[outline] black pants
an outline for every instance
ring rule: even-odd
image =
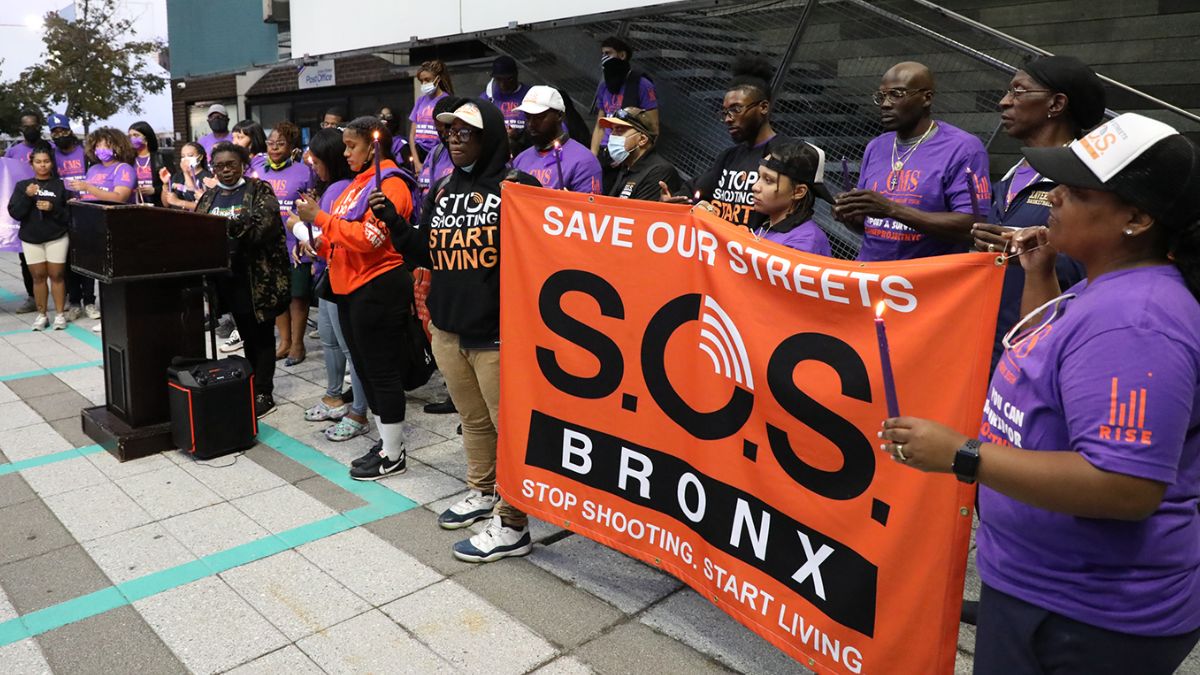
[[[33,297],[33,285],[31,273],[28,267],[24,253],[20,251],[19,258],[20,268],[24,286],[28,297]]]
[[[68,303],[80,308],[89,304],[95,304],[96,300],[95,280],[72,271],[68,264],[65,275]]]
[[[360,379],[370,410],[377,415],[383,423],[396,423],[405,420],[406,396],[402,380],[409,367],[407,351],[401,347],[406,343],[407,318],[413,298],[413,283],[411,275],[402,268],[396,268],[373,279],[348,295],[340,296],[338,302],[338,318],[355,367],[355,373]]]
[[[274,317],[264,322],[259,322],[253,313],[233,313],[234,322],[242,340],[245,357],[250,361],[254,371],[255,395],[271,395],[273,391],[273,382],[276,366],[275,352]]]
[[[1174,673],[1200,639],[1200,630],[1178,636],[1148,637],[1115,632],[1079,622],[1030,604],[984,585],[981,592],[973,675],[1130,675],[1167,675]]]

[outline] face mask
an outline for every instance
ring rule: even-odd
[[[191,169],[196,164],[197,158],[195,157],[182,157],[180,161],[181,168],[187,169]]]
[[[106,163],[112,160],[115,154],[113,150],[106,147],[96,148],[94,152],[98,160],[102,163]]]
[[[421,83],[420,90],[423,96],[427,96],[432,95],[436,89],[436,83],[428,82],[430,83]]]
[[[59,150],[68,151],[74,147],[76,140],[74,136],[63,136],[52,139],[54,143]]]
[[[208,121],[210,128],[214,133],[223,134],[227,132],[229,119],[225,118],[210,118]]]
[[[621,90],[624,86],[625,80],[629,73],[631,67],[628,61],[615,57],[610,57],[602,61],[602,65],[603,77],[607,88],[614,94]]]
[[[22,135],[26,144],[28,145],[32,145],[38,141],[41,137],[40,129],[35,127],[26,127],[22,129]]]
[[[245,177],[240,177],[238,182],[232,185],[228,185],[222,182],[218,178],[218,186],[223,189],[228,191],[232,191],[245,184]]]
[[[630,152],[625,148],[625,138],[612,133],[607,142],[607,148],[611,158],[615,164],[621,164],[630,156]]]
[[[130,143],[134,149],[139,150],[146,146],[146,142],[144,138],[140,137],[130,137]]]

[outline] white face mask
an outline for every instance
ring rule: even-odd
[[[245,184],[245,178],[243,177],[238,180],[238,182],[232,185],[227,185],[223,183],[218,180],[218,186],[223,189],[228,191],[236,189],[241,186]]]
[[[428,96],[434,93],[436,89],[436,84],[432,82],[421,83],[420,90],[423,95]]]
[[[196,165],[197,159],[196,157],[185,157],[187,156],[181,158],[180,163],[182,168],[189,169]]]
[[[630,155],[630,151],[626,149],[626,140],[624,136],[619,136],[616,134],[611,134],[607,142],[607,148],[614,165],[623,163]]]

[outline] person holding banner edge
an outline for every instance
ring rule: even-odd
[[[814,206],[817,196],[831,203],[832,199],[824,183],[825,154],[821,149],[804,142],[787,140],[776,144],[758,168],[758,179],[753,186],[754,206],[756,211],[766,216],[766,221],[751,232],[754,236],[802,251],[828,257],[833,257],[827,234],[813,220]]]
[[[1013,239],[1024,269],[1023,319],[1005,337],[1006,349],[989,388],[982,429],[977,440],[929,420],[903,416],[885,420],[879,436],[895,461],[923,471],[955,473],[961,481],[979,483],[978,564],[982,585],[974,668],[977,675],[1053,672],[1106,673],[1172,673],[1200,638],[1200,330],[1200,149],[1167,125],[1135,114],[1124,114],[1066,147],[1027,148],[1022,151],[1034,169],[1059,185],[1050,194],[1050,226],[1023,229]],[[1082,262],[1088,278],[1061,294],[1053,264],[1059,251]]]

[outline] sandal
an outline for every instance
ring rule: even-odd
[[[285,357],[284,364],[285,366],[290,367],[297,365],[303,362],[307,355],[303,352],[297,357],[295,357],[289,354],[289,355]]]
[[[358,436],[366,434],[369,430],[369,424],[364,422],[360,423],[347,416],[340,418],[337,424],[326,429],[324,433],[327,440],[334,442],[346,441]]]
[[[349,403],[344,403],[340,406],[332,407],[319,400],[318,403],[304,412],[304,420],[314,422],[342,419],[349,412]]]

